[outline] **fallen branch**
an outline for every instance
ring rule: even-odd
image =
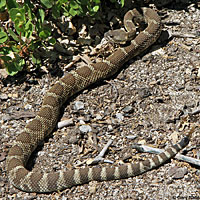
[[[137,151],[141,152],[157,154],[164,152],[164,150],[162,149],[155,148],[143,145],[132,145],[132,148],[136,149]],[[191,164],[193,164],[199,166],[200,166],[200,160],[198,159],[192,158],[187,156],[181,155],[179,152],[175,157],[176,159],[187,162]]]
[[[59,129],[61,129],[62,128],[73,124],[73,119],[66,119],[68,120],[64,120],[60,122],[58,122],[57,127]]]
[[[112,144],[113,140],[109,140],[102,150],[101,151],[95,158],[89,159],[86,163],[89,165],[97,164],[97,163],[102,161],[104,162],[113,164],[113,161],[107,160],[103,158],[110,145]]]
[[[185,33],[177,32],[173,32],[169,30],[168,31],[170,39],[171,37],[186,38],[196,38],[199,36],[197,34],[191,33]]]

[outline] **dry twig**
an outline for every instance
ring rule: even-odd
[[[107,160],[103,158],[110,145],[112,144],[113,140],[109,140],[102,150],[101,151],[95,158],[91,159],[88,160],[87,163],[89,165],[97,164],[98,162],[102,161],[104,162],[113,164],[113,161],[109,160]]]
[[[133,148],[139,151],[140,152],[146,152],[156,154],[162,153],[165,150],[161,149],[155,148],[143,145],[132,145],[132,149]],[[200,160],[198,159],[192,158],[187,156],[181,155],[179,152],[175,157],[176,159],[187,162],[191,164],[193,164],[197,166],[200,166]]]

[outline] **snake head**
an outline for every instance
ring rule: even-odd
[[[128,35],[126,31],[122,29],[119,29],[115,30],[111,30],[107,32],[104,34],[104,38],[110,42],[120,44],[125,44],[128,40]]]

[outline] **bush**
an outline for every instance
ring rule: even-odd
[[[54,45],[56,41],[52,36],[51,29],[46,22],[46,13],[52,13],[52,17],[56,19],[62,15],[74,17],[75,16],[86,16],[95,17],[95,15],[101,8],[101,0],[40,0],[36,5],[35,1],[27,0],[24,1],[24,4],[20,4],[15,1],[17,0],[1,0],[0,5],[0,13],[2,13],[1,17],[5,15],[2,14],[8,15],[15,27],[6,29],[1,27],[0,30],[0,60],[3,65],[8,71],[9,75],[13,76],[20,71],[26,66],[26,60],[31,57],[34,65],[40,65],[41,61],[35,58],[33,54],[35,50],[41,46],[50,45]],[[124,0],[110,0],[110,2],[115,3],[122,6],[124,5]]]

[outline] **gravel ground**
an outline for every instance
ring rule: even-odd
[[[200,63],[199,59],[200,53],[200,11],[197,0],[187,4],[172,4],[159,10],[164,22],[164,29],[173,32],[178,32],[184,34],[194,34],[197,38],[183,37],[173,37],[167,39],[166,32],[162,34],[158,42],[151,47],[148,51],[129,62],[123,70],[111,79],[92,87],[73,98],[66,107],[61,120],[70,120],[70,126],[58,130],[38,148],[28,164],[29,168],[34,164],[34,170],[41,169],[49,172],[60,169],[72,168],[76,166],[83,166],[89,158],[94,158],[110,139],[115,139],[104,158],[114,162],[114,164],[142,160],[151,156],[143,153],[138,153],[129,147],[134,143],[146,144],[160,148],[164,148],[177,141],[177,137],[183,135],[193,124],[195,128],[188,148],[187,155],[195,158],[199,158],[198,146],[200,142],[199,128],[200,106]],[[1,107],[0,120],[1,124],[0,129],[0,199],[36,199],[40,200],[53,199],[151,199],[200,199],[200,172],[198,167],[173,159],[157,169],[136,177],[123,180],[104,182],[93,182],[56,193],[46,194],[27,193],[19,191],[9,184],[5,169],[5,159],[9,149],[17,135],[22,131],[25,125],[35,114],[39,109],[44,94],[62,73],[55,74],[57,70],[51,73],[39,72],[24,76],[20,75],[17,80],[12,78],[3,78],[1,74],[0,91],[0,103]],[[126,138],[131,137],[135,139]]]

